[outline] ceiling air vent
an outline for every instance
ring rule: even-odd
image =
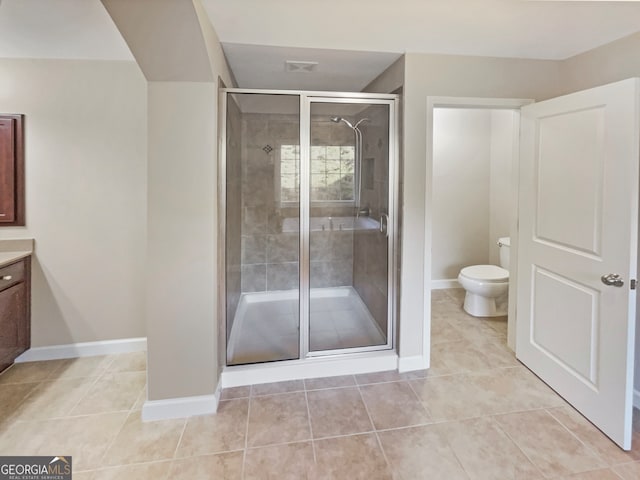
[[[316,70],[318,62],[306,61],[293,61],[289,60],[285,62],[285,71],[289,73],[310,73]]]

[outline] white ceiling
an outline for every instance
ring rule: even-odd
[[[134,59],[121,35],[99,0],[0,0],[0,58],[46,58],[69,59],[132,60]]]
[[[245,88],[318,90],[347,91],[360,91],[397,59],[402,55],[398,53],[387,53],[288,47],[275,47],[224,43],[223,49],[239,85]],[[286,60],[299,61],[313,61],[319,63],[312,73],[289,73],[284,70]]]
[[[564,59],[640,30],[640,2],[600,2],[500,0],[228,0],[203,0],[213,24],[222,42],[277,46],[393,52],[417,52],[550,59]]]
[[[240,85],[247,87],[338,90],[360,90],[404,52],[416,52],[554,59],[563,59],[633,33],[640,30],[640,1],[619,1],[430,0],[203,0]],[[99,0],[0,0],[0,57],[134,60],[129,49]],[[284,60],[318,61],[317,71],[309,74],[284,73]]]

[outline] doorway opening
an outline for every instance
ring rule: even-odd
[[[517,243],[517,211],[519,108],[531,100],[436,97],[428,98],[428,127],[426,212],[430,212],[425,223],[425,284],[429,286],[425,296],[425,310],[428,324],[425,330],[425,351],[431,360],[430,367],[437,369],[448,363],[464,370],[466,361],[473,362],[468,366],[471,370],[487,365],[514,362],[515,330],[514,304],[508,302],[509,293],[515,292]],[[464,309],[466,292],[458,280],[462,269],[473,272],[473,280],[483,288],[489,283],[490,295],[483,289],[481,302],[491,302],[491,310],[473,308],[471,297]],[[501,267],[501,254],[506,252],[513,261]]]

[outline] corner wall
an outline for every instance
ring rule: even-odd
[[[0,238],[35,238],[35,254],[32,265],[32,346],[37,347],[145,336],[144,297],[146,218],[146,82],[135,62],[26,59],[0,59],[0,112],[25,114],[26,208],[26,227],[0,228]]]

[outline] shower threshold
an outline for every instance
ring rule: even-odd
[[[286,381],[370,373],[389,371],[394,371],[398,369],[398,356],[394,350],[388,349],[377,351],[354,353],[321,357],[246,365],[228,366],[224,368],[221,375],[220,388],[226,388],[267,383]]]

